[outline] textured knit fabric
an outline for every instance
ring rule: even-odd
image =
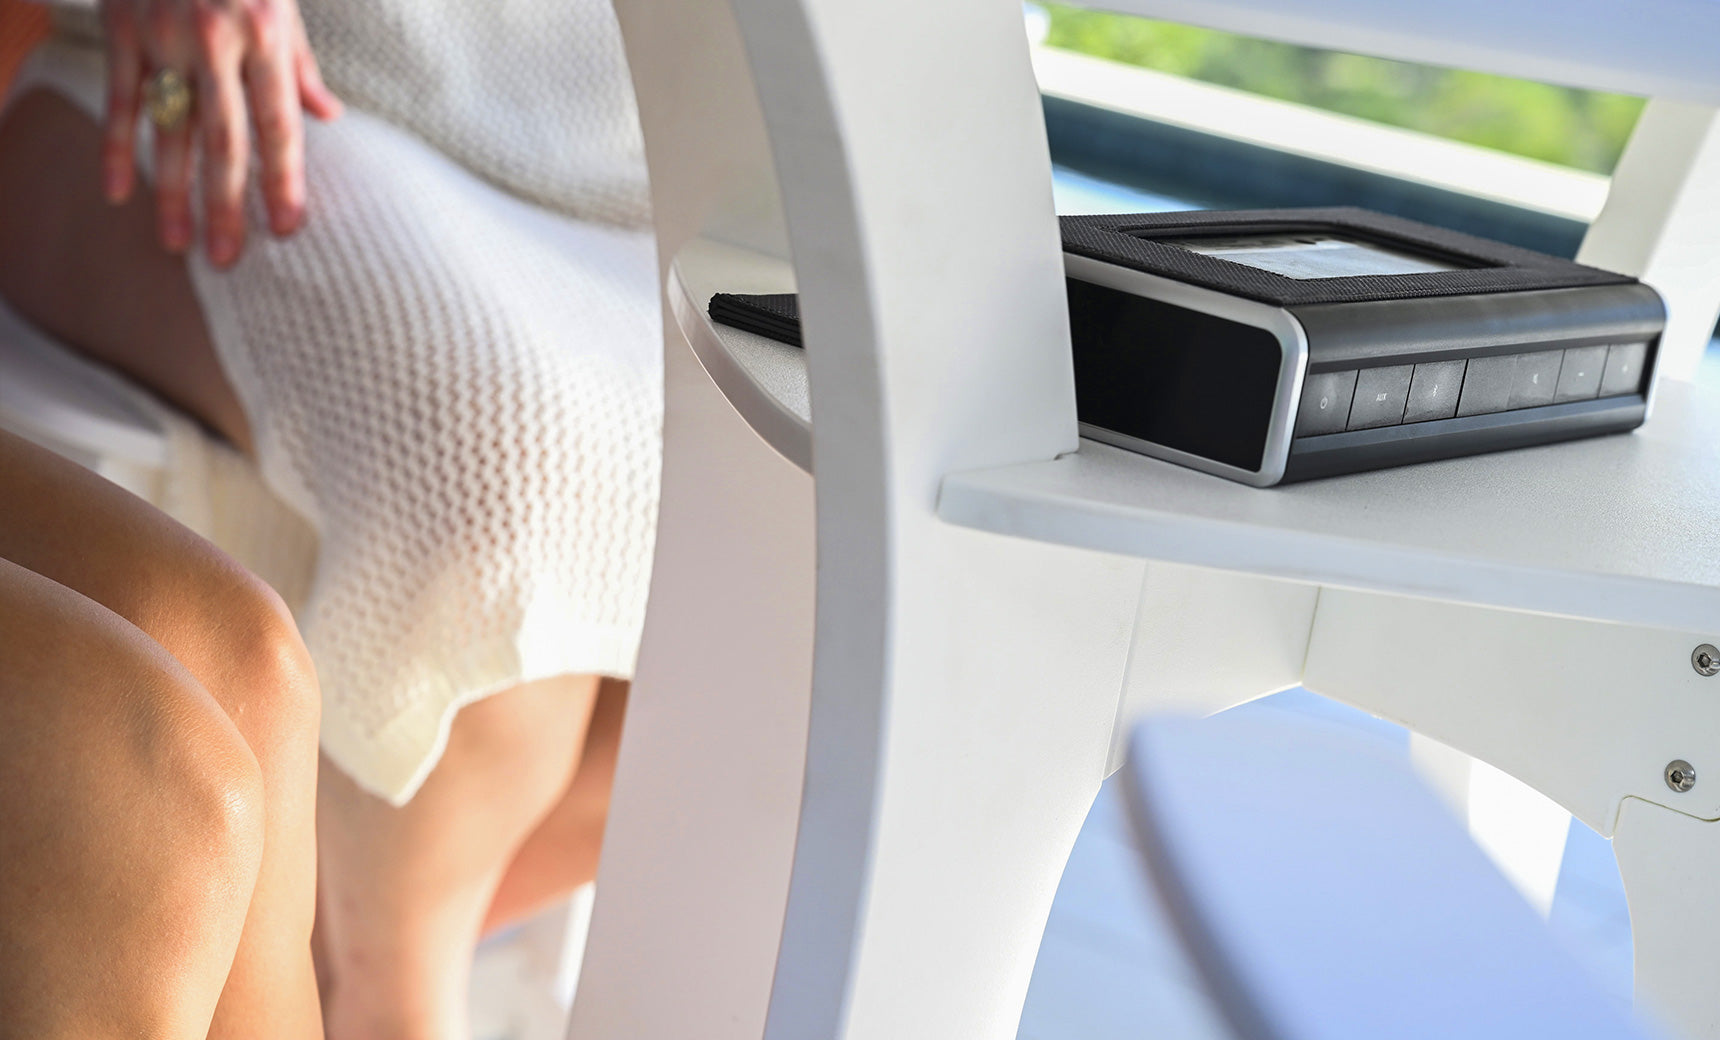
[[[647,231],[620,225],[643,217],[643,180],[631,107],[609,10],[600,0],[517,0],[501,6],[422,0],[307,3],[335,88],[373,85],[333,124],[307,123],[308,225],[285,242],[254,233],[238,266],[222,274],[194,255],[190,270],[214,343],[251,423],[264,480],[316,527],[321,549],[300,622],[323,683],[323,748],[364,786],[398,803],[410,798],[439,756],[455,708],[520,682],[569,672],[630,676],[640,636],[654,533],[661,427],[661,341],[653,243]],[[415,63],[454,59],[469,10],[508,11],[504,25],[527,40],[474,37],[479,54],[450,75],[481,75],[513,62],[505,87],[526,109],[519,124],[484,83],[459,82],[420,108],[427,121],[404,128],[363,108],[364,99],[386,106],[388,82],[425,84],[439,75]],[[16,89],[46,83],[97,112],[103,88],[99,52],[59,43],[39,52]],[[608,24],[600,70],[564,67],[535,43]],[[542,137],[601,135],[533,156],[529,114]],[[393,25],[408,45],[390,59],[381,25]],[[340,11],[364,12],[343,50]],[[265,227],[260,199],[251,198],[251,227]],[[512,190],[554,204],[559,214],[520,199]],[[486,145],[486,119],[504,126]],[[384,72],[355,71],[349,63],[373,63]],[[555,100],[591,88],[584,101]]]
[[[606,0],[301,0],[308,37],[329,85],[344,100],[410,130],[447,155],[514,194],[581,218],[643,226],[649,215],[642,142],[618,25]]]

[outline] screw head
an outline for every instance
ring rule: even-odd
[[[1696,771],[1686,760],[1674,760],[1665,767],[1664,778],[1667,785],[1671,790],[1681,793],[1689,791],[1694,787],[1696,780]]]
[[[1708,643],[1698,645],[1692,652],[1691,662],[1695,671],[1704,676],[1713,676],[1720,673],[1720,648]]]

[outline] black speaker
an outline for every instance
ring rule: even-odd
[[[1636,279],[1492,241],[1355,208],[1064,216],[1062,225],[1078,418],[1084,436],[1258,486],[1630,430],[1647,417],[1665,309],[1657,293]],[[711,319],[799,345],[801,331],[795,297],[715,295],[708,306]]]

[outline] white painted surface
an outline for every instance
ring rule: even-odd
[[[1714,637],[1709,633],[1592,622],[1399,597],[1325,589],[1315,621],[1304,686],[1403,725],[1500,768],[1556,801],[1603,835],[1612,835],[1621,800],[1632,796],[1705,818],[1720,818],[1720,783],[1677,794],[1666,787],[1662,775],[1665,763],[1682,757],[1701,770],[1706,762],[1720,763],[1720,680],[1699,676],[1688,663],[1692,647]]]
[[[796,285],[792,266],[787,260],[702,237],[687,243],[670,266],[665,289],[670,317],[712,379],[752,429],[783,456],[810,473],[812,452],[810,385],[804,350],[772,339],[711,321],[708,315],[709,302],[714,293],[760,294],[793,293]]]
[[[670,341],[664,485],[650,612],[624,731],[591,928],[569,1035],[576,1040],[653,1040],[695,1036],[712,1040],[757,1040],[762,1035],[786,901],[805,757],[813,607],[812,483],[807,475],[764,445],[726,404],[684,343]]]
[[[1720,392],[1671,381],[1661,387],[1654,421],[1633,433],[1257,490],[1091,442],[1054,461],[955,473],[945,479],[939,514],[952,523],[1024,537],[1306,582],[1683,629],[1720,629],[1720,486],[1710,475],[1720,471]]]
[[[1691,1038],[1720,1036],[1720,990],[1711,984],[1720,956],[1720,913],[1709,880],[1717,866],[1717,824],[1699,822],[1720,818],[1720,786],[1703,784],[1705,763],[1720,763],[1720,685],[1691,668],[1690,651],[1714,633],[1594,622],[1326,588],[1321,594],[1304,685],[1434,738],[1516,777],[1604,835],[1614,836],[1635,930],[1637,990],[1647,1004]],[[1526,796],[1517,800],[1541,835],[1508,834],[1512,821],[1502,818],[1483,825],[1523,846],[1503,856],[1532,863],[1537,848],[1550,855],[1556,815]],[[1687,792],[1672,791],[1664,781],[1665,766],[1676,758],[1694,764],[1699,783]]]
[[[1638,999],[1649,1013],[1657,1014],[1692,1039],[1720,1036],[1720,999],[1715,982],[1715,965],[1720,962],[1720,901],[1713,882],[1720,869],[1720,823],[1702,821],[1664,807],[1629,798],[1621,810],[1614,846],[1629,903],[1634,942]]]
[[[1382,0],[1105,0],[1108,9],[1310,46],[1626,93],[1720,103],[1720,66],[1713,61],[1711,46],[1720,36],[1720,7],[1706,0],[1529,0],[1451,0],[1433,5]]]
[[[1535,789],[1484,761],[1472,763],[1468,800],[1468,831],[1475,841],[1527,901],[1544,916],[1551,914],[1571,820],[1570,813]]]
[[[1660,346],[1659,377],[1693,380],[1720,315],[1720,250],[1714,247],[1720,235],[1720,110],[1710,105],[1654,99],[1646,108],[1616,168],[1606,206],[1587,233],[1577,257],[1578,261],[1637,276],[1661,292],[1669,315]]]
[[[1145,568],[1110,766],[1119,768],[1134,721],[1147,712],[1205,715],[1300,683],[1318,594],[1317,587],[1154,561]]]
[[[806,787],[789,905],[767,1036],[778,1038],[1012,1037],[1039,937],[1066,852],[1105,767],[1140,574],[1139,563],[975,535],[936,520],[937,483],[950,468],[1051,457],[1076,445],[1061,261],[1039,105],[1015,4],[755,0],[737,4],[775,153],[798,279],[810,370],[819,544],[816,648]]]
[[[658,574],[574,1034],[575,1038],[1005,1038],[1012,1035],[1052,891],[1082,814],[1107,765],[1147,559],[1678,628],[1720,621],[1715,497],[1692,478],[1713,468],[1718,417],[1674,392],[1645,434],[1259,492],[1076,443],[1061,270],[1040,111],[1015,4],[969,0],[929,6],[904,0],[736,0],[739,37],[725,7],[686,0],[626,0],[619,7],[639,90],[665,263],[704,236],[782,255],[774,207],[757,190],[768,135],[805,321],[814,488],[789,445],[801,417],[790,381],[695,362],[692,343],[704,331],[730,360],[745,354],[696,320],[670,326],[668,460]],[[1534,698],[1515,695],[1424,711],[1429,729],[1600,819],[1645,784],[1637,758],[1656,752],[1671,707],[1610,725],[1608,749],[1584,761],[1596,724],[1541,734],[1543,749],[1506,754]],[[1369,709],[1394,714],[1375,669],[1320,674]],[[1626,641],[1580,647],[1644,655],[1673,635],[1634,630]],[[669,313],[698,317],[701,288],[689,287]],[[1277,647],[1294,647],[1295,624],[1270,619]],[[789,420],[762,439],[743,414]],[[1611,673],[1576,651],[1596,685]],[[1576,628],[1543,637],[1562,650]],[[1249,673],[1277,673],[1270,653]],[[1359,644],[1335,638],[1334,658]]]
[[[1475,760],[1462,752],[1420,733],[1410,732],[1409,737],[1409,756],[1412,764],[1424,783],[1444,802],[1455,818],[1468,823],[1471,767]]]
[[[656,560],[647,623],[622,742],[590,934],[568,1035],[576,1040],[760,1040],[783,921],[803,777],[811,668],[814,578],[812,481],[754,434],[717,390],[682,336],[665,299],[665,457]],[[629,0],[617,4],[645,131],[662,274],[690,240],[710,235],[780,256],[783,246],[764,131],[738,33],[726,4]]]

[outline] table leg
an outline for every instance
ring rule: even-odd
[[[578,1040],[757,1040],[763,1033],[788,888],[802,784],[812,663],[814,568],[812,479],[754,435],[717,390],[685,342],[669,330],[663,490],[649,616],[625,723],[588,944],[568,1036]]]
[[[916,564],[897,569],[883,682],[874,692],[815,681],[804,794],[791,888],[770,1009],[766,1040],[1013,1040],[1047,915],[1070,850],[1105,774],[1144,567],[1137,561],[928,524],[902,526]],[[820,598],[820,633],[835,615]]]
[[[1720,824],[1702,822],[1720,817],[1720,676],[1705,676],[1692,666],[1692,651],[1715,635],[1669,631],[1327,589],[1321,593],[1305,675],[1307,687],[1386,717],[1505,771],[1548,796],[1614,842],[1631,904],[1639,994],[1692,1037],[1720,1040]],[[1688,762],[1699,778],[1693,786],[1669,782],[1668,766]]]
[[[1702,820],[1637,799],[1626,799],[1613,840],[1630,909],[1638,1004],[1690,1040],[1720,1039],[1720,885],[1720,822]]]

